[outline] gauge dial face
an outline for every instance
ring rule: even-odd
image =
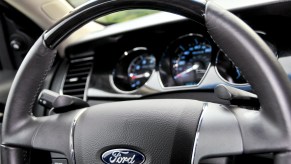
[[[172,77],[178,87],[179,86],[196,85],[201,81],[205,74],[211,62],[212,46],[203,36],[199,35],[188,35],[179,39],[179,42],[175,44],[171,51],[173,51],[171,59],[172,71]]]
[[[150,77],[152,73],[155,68],[156,62],[156,60],[154,56],[147,53],[143,53],[145,54],[142,54],[133,59],[128,68],[129,85],[132,90],[136,89],[140,87],[146,83]]]
[[[156,59],[154,55],[149,52],[146,48],[137,48],[125,53],[126,55],[121,59],[113,73],[113,79],[115,86],[119,89],[123,91],[132,91],[137,89],[141,87],[148,81],[154,70],[156,65]]]

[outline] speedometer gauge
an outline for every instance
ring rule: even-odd
[[[130,51],[125,52],[124,55],[119,62],[116,67],[116,68],[113,73],[113,80],[115,85],[119,90],[124,91],[133,91],[143,86],[149,79],[156,66],[156,59],[154,55],[149,51],[145,48],[141,47],[134,49]]]
[[[171,58],[171,67],[172,77],[177,86],[197,85],[201,81],[205,74],[209,66],[211,61],[212,47],[208,41],[201,35],[194,34],[190,34],[179,38],[178,42],[174,43],[170,48]]]

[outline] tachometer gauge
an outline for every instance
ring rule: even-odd
[[[150,77],[155,67],[156,60],[154,56],[146,53],[143,54],[133,59],[128,68],[129,84],[131,88],[131,89],[135,89],[145,84]]]
[[[118,64],[114,72],[113,73],[113,79],[115,86],[119,89],[123,91],[132,91],[137,89],[143,86],[149,79],[156,65],[156,59],[154,55],[149,52],[146,48],[136,48],[132,50],[131,51],[125,52],[125,54]]]
[[[208,41],[201,35],[194,34],[190,34],[179,38],[178,42],[173,44],[171,48],[171,61],[172,77],[176,84],[176,86],[180,86],[197,85],[201,81],[205,74],[211,62],[212,47]]]

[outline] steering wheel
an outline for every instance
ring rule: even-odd
[[[20,164],[25,162],[21,150],[29,148],[60,153],[67,159],[69,164],[126,163],[155,163],[162,164],[185,163],[198,164],[199,160],[206,157],[259,153],[275,153],[275,164],[290,163],[291,159],[291,112],[291,86],[286,74],[274,56],[270,49],[254,31],[239,18],[210,1],[196,0],[96,0],[79,7],[48,30],[39,38],[29,52],[18,71],[10,91],[3,122],[2,137],[2,164]],[[138,8],[155,9],[179,14],[204,24],[212,38],[217,44],[242,71],[254,90],[258,95],[261,106],[260,110],[256,111],[234,106],[226,106],[214,103],[189,100],[144,100],[109,103],[49,116],[41,117],[32,116],[31,111],[35,103],[44,80],[53,63],[59,43],[84,24],[98,17],[117,11]]]

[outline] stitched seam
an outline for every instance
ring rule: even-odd
[[[34,133],[32,137],[31,144],[32,147],[34,147],[35,139],[39,131],[43,126],[46,122],[45,120],[44,122],[39,125]]]
[[[49,65],[45,71],[44,71],[42,79],[41,79],[35,92],[31,102],[29,106],[28,114],[31,115],[32,115],[32,110],[35,103],[36,98],[39,92],[41,87],[42,87],[44,81],[47,76],[48,72],[50,71],[56,56],[56,54],[54,54],[49,63]]]
[[[214,29],[217,27],[209,28],[207,26],[207,20],[205,19],[205,24],[207,28],[207,32],[213,41],[217,46],[220,50],[221,51],[225,54],[225,55],[230,61],[234,66],[236,64],[231,60],[233,59],[229,58],[228,54],[225,52],[223,48],[221,48],[221,47],[215,40],[209,31],[209,29]],[[246,81],[248,82],[244,75],[242,74],[241,74]],[[205,17],[206,19],[206,12],[207,12],[205,9]]]

